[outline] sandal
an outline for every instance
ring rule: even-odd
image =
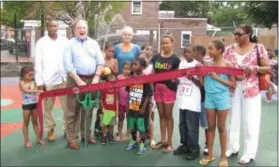
[[[167,144],[166,144],[163,149],[163,152],[168,153],[172,152],[173,151],[173,147],[171,145]]]
[[[155,150],[163,148],[165,146],[161,141],[157,143],[156,143],[154,147],[151,148],[153,149],[157,149]]]
[[[210,159],[208,159],[204,158],[199,161],[200,164],[203,165],[207,165],[216,159],[213,157]]]
[[[150,143],[150,147],[153,148],[157,145],[156,144],[155,140],[151,140]]]
[[[219,163],[219,167],[228,167],[228,161],[220,161]]]

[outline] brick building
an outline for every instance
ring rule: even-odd
[[[140,45],[145,44],[152,44],[154,48],[160,49],[160,37],[165,33],[172,33],[175,38],[174,52],[181,56],[183,46],[192,42],[192,38],[195,36],[207,36],[207,18],[174,18],[174,11],[160,11],[159,8],[160,2],[156,1],[148,1],[134,0],[126,3],[126,7],[119,13],[124,21],[124,23],[118,24],[111,27],[109,33],[105,36],[99,37],[98,40],[102,45],[105,40],[111,43],[119,42],[121,39],[121,30],[124,25],[129,25],[134,29],[134,33],[133,42]]]

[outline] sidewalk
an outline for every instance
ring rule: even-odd
[[[16,55],[12,55],[7,51],[1,51],[1,63],[16,63]],[[18,61],[19,62],[32,62],[32,58],[29,56],[20,56],[19,54]]]

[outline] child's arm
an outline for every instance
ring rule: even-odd
[[[100,102],[102,110],[104,110],[103,99],[103,92],[101,90]]]
[[[231,76],[230,74],[229,79],[230,80],[225,80],[221,78],[214,72],[210,74],[212,75],[211,76],[216,80],[229,87],[233,89],[235,89],[236,85],[235,76]],[[231,67],[232,67],[232,64],[228,62],[226,62],[226,66]]]
[[[119,113],[119,96],[117,91],[116,96],[116,115],[120,114]]]
[[[145,84],[144,89],[144,95],[145,99],[142,105],[140,113],[141,111],[142,115],[146,110],[146,108],[148,105],[152,95],[152,91],[151,86],[150,84]]]
[[[20,81],[19,86],[19,87],[22,92],[30,94],[31,93],[40,93],[44,91],[41,90],[36,90],[38,89],[30,90],[25,88],[24,85],[23,81]]]
[[[112,74],[117,75],[118,75],[119,70],[118,67],[118,63],[117,59],[114,59],[114,65],[112,69],[111,67],[111,70]]]
[[[144,114],[146,110],[146,108],[148,105],[149,101],[151,97],[152,96],[146,96],[140,111],[142,115],[143,114]]]

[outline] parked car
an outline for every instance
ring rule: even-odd
[[[1,39],[1,51],[6,50],[8,50],[10,54],[11,54],[15,55],[16,53],[16,48],[17,46],[17,51],[18,53],[22,53],[26,54],[27,50],[26,42],[21,40],[19,40],[17,41],[17,45],[16,47],[16,43],[12,41],[4,39]]]

